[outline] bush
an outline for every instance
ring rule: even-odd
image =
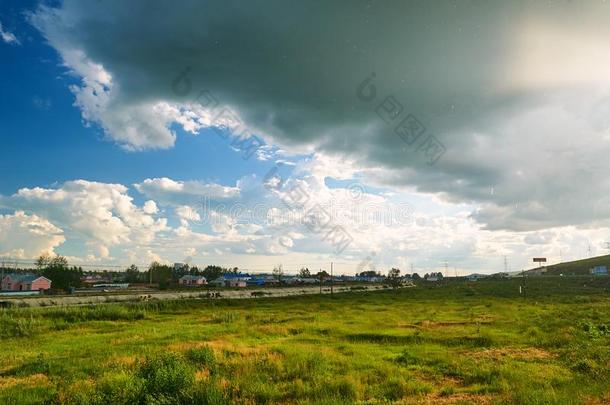
[[[62,308],[55,308],[49,311],[47,315],[50,318],[62,320],[68,323],[73,323],[91,321],[118,321],[122,320],[131,321],[145,318],[145,311],[141,309],[124,306],[105,304],[107,305],[95,305],[82,307]]]
[[[588,321],[581,324],[582,329],[588,337],[593,339],[608,335],[610,335],[610,326],[603,324],[596,324],[590,321]]]
[[[206,368],[212,373],[215,371],[216,361],[215,355],[212,349],[208,346],[201,347],[188,349],[186,353],[186,358],[192,363],[200,367]]]
[[[121,370],[119,373],[112,373],[104,375],[98,384],[97,391],[98,393],[97,398],[101,404],[128,405],[135,404],[141,401],[144,387],[144,381],[139,377]]]
[[[41,352],[36,358],[30,361],[25,362],[20,366],[13,370],[12,374],[20,376],[26,376],[36,374],[49,374],[50,368],[50,364]]]
[[[234,312],[223,312],[219,313],[216,313],[212,315],[211,323],[231,323],[235,322],[240,319],[239,318],[239,314]]]
[[[400,379],[395,377],[391,377],[382,384],[382,389],[383,397],[391,401],[395,401],[399,400],[406,395],[406,388],[404,382]]]
[[[32,317],[16,317],[6,314],[2,314],[0,317],[0,338],[23,337],[27,337],[34,334],[38,325],[38,321]]]
[[[329,390],[331,394],[330,396],[334,398],[339,398],[345,400],[355,400],[357,397],[357,390],[354,382],[349,379],[345,378],[340,378],[328,383],[327,389]]]
[[[154,357],[149,357],[139,365],[138,376],[144,380],[144,386],[146,393],[150,395],[154,399],[161,400],[168,397],[179,399],[184,397],[195,381],[194,372],[182,358],[174,353],[169,352],[167,353],[162,353]]]
[[[220,391],[216,385],[210,384],[198,384],[188,398],[188,402],[193,404],[202,405],[223,405],[229,403],[222,391]]]

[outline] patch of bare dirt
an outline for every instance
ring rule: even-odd
[[[482,404],[490,404],[494,398],[490,395],[478,395],[466,393],[457,393],[455,394],[446,396],[442,396],[438,394],[429,395],[420,400],[412,403],[423,404],[435,404]]]
[[[584,398],[584,403],[590,405],[605,405],[610,404],[610,394],[607,394],[602,397],[588,397]]]
[[[497,348],[487,349],[471,353],[472,357],[479,358],[486,358],[499,359],[508,358],[520,360],[546,360],[555,358],[555,355],[545,350],[538,348],[531,347],[529,348]]]
[[[22,377],[8,377],[0,378],[0,389],[7,389],[19,385],[29,387],[42,386],[46,386],[50,384],[50,382],[47,376],[43,374],[33,374],[28,376]]]
[[[430,329],[446,327],[463,326],[471,325],[488,324],[493,322],[493,318],[489,316],[482,316],[472,320],[440,321],[425,320],[417,322],[413,324],[404,325],[403,327],[417,327]]]

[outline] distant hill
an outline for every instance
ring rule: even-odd
[[[557,275],[561,274],[568,275],[581,275],[590,274],[590,269],[596,266],[607,266],[610,270],[610,255],[604,255],[580,260],[567,262],[546,266],[546,274],[553,275]],[[526,274],[529,272],[535,272],[537,269],[526,270]]]

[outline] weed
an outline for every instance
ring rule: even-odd
[[[214,352],[209,346],[202,346],[188,349],[186,353],[186,357],[190,362],[194,364],[198,367],[208,369],[212,374],[216,368],[216,360]]]

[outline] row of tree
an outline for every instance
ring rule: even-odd
[[[187,264],[176,267],[156,262],[152,262],[146,271],[141,271],[136,265],[132,265],[123,272],[102,272],[112,278],[118,277],[123,281],[130,283],[151,283],[158,284],[161,289],[166,288],[170,283],[175,282],[184,275],[195,275],[202,276],[209,280],[213,280],[227,274],[235,274],[239,272],[238,267],[226,268],[215,265],[209,265],[202,269]],[[52,289],[62,289],[68,291],[72,288],[82,287],[82,280],[84,273],[82,267],[69,266],[67,258],[60,256],[51,256],[43,253],[36,261],[37,274],[42,275],[52,280]],[[326,278],[331,276],[324,269],[313,274],[306,266],[298,271],[298,276],[302,278]],[[392,268],[385,277],[391,285],[396,286],[402,282],[401,271],[396,268]],[[283,265],[278,265],[273,269],[272,273],[280,282],[284,275]],[[355,275],[362,277],[383,277],[382,273],[375,271],[365,271]],[[439,272],[433,272],[424,274],[424,279],[434,278],[442,279],[443,275]],[[417,272],[403,276],[416,281],[422,279]]]
[[[36,266],[39,274],[51,280],[53,289],[59,289],[68,291],[72,288],[76,288],[80,287],[82,283],[83,271],[82,267],[69,266],[68,261],[64,256],[51,256],[47,254],[43,254],[36,260]]]

